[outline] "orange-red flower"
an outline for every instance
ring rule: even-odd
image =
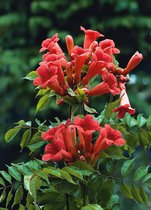
[[[99,130],[100,129],[100,125],[99,125],[98,121],[94,120],[93,116],[91,115],[87,115],[83,118],[77,117],[75,117],[74,122],[75,127],[77,128],[80,141],[80,143],[82,147],[82,151],[85,153],[90,153],[91,151],[92,146],[91,145],[92,137],[92,133],[94,133],[94,132]]]
[[[89,48],[90,46],[93,42],[94,41],[99,37],[103,36],[105,36],[101,34],[97,31],[96,31],[90,29],[86,30],[84,27],[80,27],[81,30],[84,31],[85,35],[83,48],[84,47],[85,48]]]
[[[120,96],[120,106],[114,109],[113,112],[118,112],[118,118],[123,118],[127,112],[131,115],[135,114],[135,109],[131,108],[131,107],[128,96],[126,92],[126,90],[124,87],[121,91]]]
[[[81,78],[81,74],[83,66],[88,58],[90,57],[90,50],[81,48],[82,47],[75,46],[72,50],[71,54],[71,58],[72,56],[74,60],[74,64],[75,78],[75,84],[78,84],[80,82]]]
[[[55,54],[61,54],[63,53],[61,48],[60,47],[57,42],[59,41],[58,35],[56,32],[56,34],[52,36],[53,37],[47,39],[42,42],[42,49],[41,47],[40,52],[42,52],[46,50],[50,51],[50,53]]]
[[[45,147],[45,153],[42,158],[43,160],[48,161],[48,160],[57,161],[65,160],[67,162],[72,162],[77,160],[81,160],[89,162],[93,164],[97,161],[100,156],[101,152],[108,148],[109,146],[114,145],[120,146],[124,145],[125,141],[122,137],[120,131],[114,129],[107,124],[103,127],[100,127],[98,121],[94,119],[92,115],[87,115],[83,118],[79,117],[75,117],[73,123],[68,119],[65,124],[60,124],[60,125],[50,129],[46,132],[43,133],[42,138],[51,142]],[[92,139],[93,133],[97,131],[100,134],[96,141]]]
[[[104,69],[101,74],[102,74],[102,76],[103,82],[102,82],[94,87],[93,89],[89,91],[88,95],[90,96],[103,95],[107,93],[111,93],[112,95],[116,95],[120,93],[120,88],[119,90],[117,81],[116,77],[113,74],[108,72],[108,71]]]
[[[102,128],[99,136],[94,145],[93,152],[91,158],[92,162],[95,162],[99,157],[102,151],[106,150],[106,149],[112,145],[121,146],[123,146],[125,144],[125,140],[122,137],[122,135],[119,130],[117,130],[113,129],[110,125],[106,124],[105,124],[104,128]]]
[[[137,51],[131,58],[128,63],[126,67],[123,71],[122,73],[124,76],[128,74],[129,74],[129,72],[135,68],[142,60],[143,59],[143,55]]]

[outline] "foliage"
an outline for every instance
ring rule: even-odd
[[[148,0],[142,1],[132,0],[126,1],[128,0],[119,1],[121,0],[98,0],[94,1],[90,0],[84,1],[80,0],[72,2],[68,0],[63,1],[59,0],[55,1],[39,0],[40,1],[33,0],[29,1],[23,0],[19,2],[15,0],[1,0],[0,11],[0,32],[1,36],[0,40],[1,50],[0,66],[1,70],[0,87],[1,100],[2,102],[0,112],[1,117],[0,121],[1,127],[1,139],[6,130],[6,123],[10,127],[14,120],[16,121],[23,117],[26,119],[33,118],[34,114],[34,108],[32,108],[33,98],[33,87],[20,79],[27,73],[28,69],[34,69],[40,59],[37,52],[43,39],[50,36],[56,32],[60,32],[60,38],[64,38],[68,34],[74,35],[77,43],[81,43],[82,39],[81,34],[77,33],[80,24],[88,28],[92,28],[100,31],[104,31],[105,35],[115,40],[116,44],[123,51],[123,55],[119,57],[123,64],[127,62],[128,58],[138,49],[145,55],[146,61],[142,67],[143,70],[151,71],[147,66],[149,66],[149,62],[151,49],[150,43],[150,37],[151,21],[150,12],[151,8]],[[141,88],[139,83],[136,83],[135,93],[132,98],[136,95],[133,102],[137,108],[139,108],[142,113],[150,114],[150,99],[147,92],[151,93],[148,84],[143,94],[146,100],[139,102],[138,98],[141,98],[138,94]],[[54,111],[54,104],[50,106]],[[100,110],[103,105],[100,101]],[[63,116],[59,113],[63,119],[65,115]],[[23,96],[27,95],[28,99]],[[148,109],[144,109],[147,105]],[[39,117],[42,118],[41,114]]]
[[[123,197],[134,200],[137,203],[146,205],[149,209],[150,191],[150,185],[151,175],[149,171],[149,165],[138,165],[137,157],[133,158],[136,146],[142,148],[140,149],[146,151],[150,146],[149,137],[145,138],[144,134],[151,137],[151,116],[147,119],[140,115],[135,118],[127,114],[124,119],[119,121],[115,120],[115,113],[109,118],[102,113],[97,117],[101,124],[109,120],[113,127],[120,129],[124,136],[127,142],[124,148],[116,148],[108,149],[102,153],[101,158],[96,169],[91,168],[88,164],[78,161],[68,166],[55,165],[52,162],[48,163],[35,159],[29,161],[25,163],[12,164],[11,166],[8,166],[8,171],[0,171],[0,177],[1,203],[5,205],[5,209],[13,209],[13,207],[20,209],[28,209],[32,208],[39,209],[64,209],[67,204],[69,205],[71,209],[95,209],[99,210],[120,209],[120,202],[121,196],[119,192],[115,192],[115,189],[120,188]],[[6,141],[11,141],[18,131],[18,129],[23,130],[23,132],[20,145],[22,149],[28,148],[31,154],[38,149],[45,143],[41,138],[41,132],[49,129],[40,122],[37,131],[29,122],[19,121],[13,129],[9,130],[5,135]],[[31,135],[27,137],[27,135],[31,129]],[[83,193],[87,192],[86,197],[83,197]],[[110,110],[106,110],[108,113]]]

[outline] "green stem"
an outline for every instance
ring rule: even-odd
[[[110,93],[110,97],[109,101],[110,103],[113,102],[113,95],[111,94]]]
[[[80,106],[80,113],[84,115],[85,114],[84,111],[84,107],[83,102]]]
[[[81,183],[82,193],[83,202],[83,206],[87,205],[86,204],[87,190],[86,185],[83,183]]]
[[[69,195],[66,193],[65,197],[66,195],[66,210],[70,210],[69,205]]]
[[[71,110],[72,112],[72,107],[73,106],[69,105],[69,116],[71,120],[72,115]]]

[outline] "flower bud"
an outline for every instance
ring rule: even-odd
[[[68,35],[66,37],[66,43],[69,56],[70,54],[71,56],[71,52],[74,46],[74,42],[72,36]]]
[[[126,75],[138,65],[141,61],[143,59],[143,55],[137,51],[131,58],[128,63],[126,67],[122,73],[124,76]]]

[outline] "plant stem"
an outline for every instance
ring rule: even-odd
[[[66,210],[70,210],[69,205],[69,195],[66,193],[65,197],[66,195]]]
[[[73,106],[69,105],[69,116],[70,120],[72,116],[71,110],[72,112],[72,107]]]
[[[81,183],[82,192],[83,202],[83,206],[87,205],[86,204],[86,199],[87,189],[85,184],[83,183]]]

